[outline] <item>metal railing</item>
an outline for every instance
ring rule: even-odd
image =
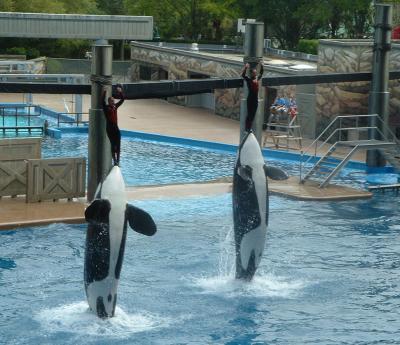
[[[3,127],[9,126],[12,124],[6,124],[5,121],[7,117],[10,118],[15,118],[15,127],[19,127],[18,120],[18,119],[27,118],[27,125],[30,126],[31,124],[31,118],[34,117],[39,117],[41,114],[41,109],[39,106],[39,113],[35,113],[35,106],[27,105],[15,105],[11,106],[6,105],[8,106],[0,106],[0,115],[2,126]],[[24,111],[18,111],[20,109]],[[33,112],[30,110],[33,109]]]
[[[82,115],[88,115],[88,113],[79,112],[69,113],[66,112],[62,113],[58,113],[57,118],[57,127],[60,127],[60,124],[67,124],[79,126],[80,125],[88,124],[88,121],[84,120],[82,120]]]
[[[360,134],[363,131],[368,131],[368,139],[365,141],[371,141],[371,144],[378,136],[382,140],[397,143],[395,144],[400,145],[400,141],[396,137],[389,127],[385,124],[380,116],[376,114],[368,114],[364,115],[344,115],[338,116],[333,120],[330,123],[310,145],[302,151],[299,164],[300,178],[301,182],[303,179],[312,168],[304,173],[305,166],[313,161],[322,150],[328,146],[331,147],[340,142],[347,142],[351,144],[352,140],[348,140],[350,131]],[[368,123],[373,123],[376,125],[359,125],[361,119],[365,119]],[[332,143],[330,142],[337,135],[339,139]],[[352,126],[345,124],[350,122],[354,122]],[[325,140],[323,138],[327,136]]]

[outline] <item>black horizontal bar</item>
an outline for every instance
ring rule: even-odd
[[[128,83],[123,85],[124,92],[126,99],[162,98],[183,95],[188,95],[206,93],[212,92],[217,89],[239,88],[243,86],[243,80],[240,78],[233,78],[229,79],[223,79],[181,80],[151,81],[133,83]]]
[[[126,99],[162,98],[183,95],[189,95],[214,92],[214,90],[219,89],[239,88],[243,86],[243,78],[239,78],[220,79],[222,78],[180,80],[150,81],[144,81],[132,83],[124,83],[123,87]],[[262,78],[262,86],[277,86],[292,85],[313,84],[362,81],[370,81],[372,78],[372,72],[359,72],[355,73],[331,73],[300,75],[268,77]],[[46,83],[6,83],[0,82],[0,93],[33,93],[56,94],[91,94],[91,85],[87,84],[68,84]],[[389,75],[389,80],[400,79],[400,71],[392,71]],[[116,85],[113,85],[113,93],[115,96]]]
[[[266,77],[262,79],[262,86],[274,86],[291,85],[314,84],[330,83],[347,82],[368,81],[372,80],[372,72],[358,72],[356,73],[328,73],[318,74],[300,75],[284,76],[270,77]],[[400,71],[393,71],[389,73],[389,80],[400,79]]]
[[[91,85],[87,84],[67,84],[31,82],[24,83],[20,82],[8,83],[10,82],[0,82],[0,93],[32,93],[55,94],[91,94]]]

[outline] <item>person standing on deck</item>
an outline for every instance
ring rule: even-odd
[[[124,97],[121,86],[117,86],[116,90],[120,99],[116,104],[115,100],[112,96],[108,97],[107,102],[106,101],[106,91],[104,88],[102,96],[103,104],[103,109],[106,119],[106,132],[111,144],[111,152],[114,165],[119,165],[120,155],[120,148],[121,136],[120,131],[118,125],[117,111],[118,107],[122,105],[124,101]]]
[[[251,74],[250,79],[246,74],[247,70],[250,66],[249,63],[246,63],[242,71],[241,76],[246,82],[248,88],[247,107],[247,116],[245,124],[245,129],[248,133],[252,126],[252,124],[256,114],[258,106],[258,93],[260,85],[260,80],[263,74],[263,63],[260,64],[260,71],[257,77],[257,69],[255,68],[251,70]]]

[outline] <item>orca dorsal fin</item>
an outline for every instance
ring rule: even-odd
[[[85,220],[90,223],[102,223],[107,221],[108,217],[111,207],[110,201],[106,199],[96,199],[92,201],[92,203],[86,208],[85,213]]]
[[[264,163],[264,167],[265,175],[267,176],[273,180],[285,180],[289,178],[289,175],[283,170],[277,167],[267,166]]]
[[[156,225],[150,214],[143,210],[130,204],[127,204],[126,209],[126,217],[129,223],[129,226],[135,231],[139,233],[144,235],[151,236],[155,234],[157,230]]]

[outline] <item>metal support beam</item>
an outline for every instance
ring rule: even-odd
[[[377,114],[383,119],[383,128],[387,127],[389,123],[389,100],[390,96],[388,91],[389,73],[389,53],[391,49],[391,36],[392,14],[392,5],[375,5],[376,12],[375,19],[375,26],[373,55],[372,78],[371,89],[369,97],[369,105],[368,114]],[[366,161],[368,167],[378,167],[385,166],[386,162],[382,153],[378,150],[368,150]],[[369,139],[374,139],[381,140],[380,136],[376,130],[369,130]],[[377,124],[375,118],[371,118],[369,126],[374,128]]]
[[[75,94],[74,97],[74,103],[75,105],[74,112],[79,114],[77,116],[78,121],[82,121],[83,106],[83,102],[82,95],[80,94]]]
[[[126,99],[137,99],[162,98],[183,95],[188,95],[212,92],[217,89],[226,89],[243,87],[243,81],[241,77],[224,79],[220,78],[214,78],[198,80],[176,80],[154,81],[147,81],[131,83],[124,83],[124,91]],[[358,72],[356,73],[327,73],[286,76],[266,77],[262,78],[262,86],[302,85],[345,82],[372,81],[372,72]],[[73,84],[33,82],[0,82],[0,93],[34,93],[57,94],[91,94],[91,84]],[[393,80],[400,79],[400,71],[391,71],[389,74],[389,80]]]
[[[92,82],[91,107],[89,114],[89,131],[88,154],[88,187],[87,198],[90,202],[94,197],[96,189],[99,183],[105,178],[112,166],[111,159],[111,149],[109,140],[106,134],[106,122],[102,106],[102,92],[105,85],[107,88],[107,94],[111,95],[112,69],[112,45],[108,45],[105,41],[97,42],[92,46],[92,74],[91,78]]]
[[[243,62],[250,64],[250,70],[256,68],[261,61],[262,64],[264,37],[264,23],[260,22],[248,22],[246,25],[244,48],[244,55]],[[253,121],[252,129],[260,145],[261,145],[262,135],[262,128],[264,120],[264,91],[262,87],[260,87],[259,91],[257,112]],[[240,103],[240,140],[241,142],[245,135],[245,123],[247,115],[247,98],[248,92],[246,84],[244,82],[243,91],[243,97]]]

